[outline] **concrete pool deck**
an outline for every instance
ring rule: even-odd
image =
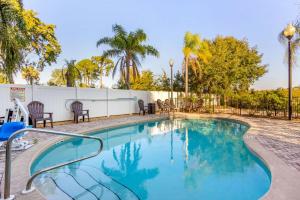
[[[243,138],[245,142],[251,151],[258,155],[265,163],[269,168],[272,174],[272,181],[270,189],[263,197],[263,199],[299,199],[300,195],[300,123],[287,121],[258,118],[243,117],[223,114],[195,114],[175,113],[175,117],[192,118],[225,118],[240,121],[249,124],[250,128]],[[28,137],[35,137],[34,141],[37,142],[33,147],[23,152],[14,153],[14,159],[12,163],[12,175],[11,194],[16,194],[16,199],[33,200],[40,200],[44,199],[37,190],[29,194],[25,195],[20,194],[21,190],[24,189],[26,182],[29,177],[29,169],[32,162],[43,150],[62,139],[62,137],[38,134],[28,134]],[[71,124],[56,126],[54,130],[79,133],[85,133],[97,130],[128,124],[161,119],[168,117],[165,115],[148,115],[144,116],[128,115],[99,120],[87,123]],[[3,154],[1,152],[0,169],[0,177],[2,177],[4,165]],[[3,191],[3,178],[1,190]]]

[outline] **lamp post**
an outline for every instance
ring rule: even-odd
[[[173,98],[173,72],[174,60],[172,59],[170,59],[169,62],[171,74],[171,97],[170,108],[172,109],[173,115],[173,119],[174,117],[174,108],[175,104]]]
[[[284,29],[283,34],[288,40],[288,119],[291,120],[292,120],[292,73],[291,48],[291,40],[293,37],[296,31],[296,28],[291,24],[290,24]]]

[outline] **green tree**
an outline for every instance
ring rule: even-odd
[[[61,50],[54,33],[55,26],[46,24],[41,21],[32,10],[27,10],[22,8],[22,1],[14,0],[0,0],[0,49],[1,47],[0,56],[0,67],[7,77],[9,83],[14,83],[13,75],[20,71],[22,65],[37,65],[42,70],[46,64],[54,63]],[[39,58],[36,60],[33,58]]]
[[[27,35],[26,24],[21,11],[20,6],[17,1],[11,0],[1,0],[0,3],[0,49],[1,47],[0,54],[0,67],[7,79],[9,83],[14,83],[13,75],[17,73],[21,68],[21,64],[24,60],[24,56],[21,49],[25,49],[29,44],[29,39]]]
[[[23,10],[23,17],[25,21],[27,31],[27,35],[28,35],[30,39],[30,43],[25,50],[23,49],[24,54],[27,56],[28,60],[31,64],[35,64],[41,71],[46,65],[50,65],[56,62],[57,58],[61,52],[61,47],[55,35],[55,25],[51,24],[45,24],[37,17],[37,13],[32,10]],[[37,59],[32,58],[36,57]]]
[[[134,79],[132,75],[130,78],[130,88],[136,90],[138,90],[153,91],[157,89],[156,80],[155,80],[153,72],[149,70],[145,70],[143,71],[142,71],[140,76]],[[127,89],[127,87],[126,83],[124,79],[120,79],[114,87],[114,88],[121,89]],[[132,69],[131,72],[132,74]]]
[[[184,80],[182,75],[179,70],[178,72],[177,70],[177,72],[174,77],[173,87],[174,91],[179,92],[185,91],[184,90]]]
[[[159,77],[157,79],[157,89],[163,91],[170,91],[170,79],[167,75],[165,71],[163,70],[161,75],[159,75]]]
[[[141,90],[152,91],[156,90],[156,85],[153,73],[149,70],[144,70],[146,71],[142,71],[140,76],[131,83],[131,89],[137,90]]]
[[[33,66],[28,66],[23,68],[22,69],[22,78],[25,79],[28,84],[33,85],[34,83],[37,84],[40,79],[40,72]]]
[[[8,82],[6,77],[5,74],[4,74],[0,72],[0,84],[7,84]]]
[[[118,25],[114,25],[112,29],[113,29],[114,35],[113,37],[105,37],[100,39],[97,43],[97,47],[98,47],[104,44],[110,46],[111,48],[103,52],[103,57],[108,57],[117,58],[117,61],[114,67],[113,72],[113,77],[116,73],[117,69],[119,69],[121,77],[125,80],[126,85],[127,89],[130,89],[130,70],[132,69],[133,73],[132,74],[134,79],[139,75],[138,68],[141,65],[139,56],[143,59],[148,55],[152,55],[158,57],[160,53],[152,46],[144,44],[147,39],[146,33],[141,29],[135,30],[137,31],[127,33],[122,26]]]
[[[259,78],[265,74],[267,65],[262,64],[262,55],[257,51],[256,47],[250,47],[246,40],[239,40],[233,37],[226,37],[218,36],[212,41],[208,41],[210,51],[213,56],[209,59],[207,63],[204,62],[200,63],[202,71],[202,76],[196,76],[192,74],[190,80],[192,80],[194,89],[202,91],[206,93],[213,93],[217,94],[228,95],[235,92],[248,90],[251,85]]]
[[[76,69],[78,69],[79,70],[83,80],[83,85],[81,86],[88,87],[95,87],[95,81],[97,80],[98,76],[98,65],[93,62],[89,59],[84,59],[80,61],[76,64]]]
[[[112,70],[114,66],[114,62],[111,59],[100,56],[93,56],[91,59],[93,63],[97,65],[98,67],[98,74],[100,81],[99,79],[100,84],[100,88],[103,88],[103,76],[108,77]]]
[[[63,69],[54,69],[51,74],[51,77],[47,84],[51,86],[65,86],[66,84],[66,78],[65,80],[63,71],[65,71],[65,69],[61,70]]]

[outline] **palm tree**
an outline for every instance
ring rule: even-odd
[[[124,79],[128,90],[130,88],[130,69],[132,69],[134,78],[139,75],[138,68],[141,65],[139,57],[143,59],[148,55],[152,55],[158,57],[159,53],[154,47],[149,45],[145,45],[144,43],[147,39],[146,33],[141,29],[137,29],[136,31],[127,33],[122,26],[118,25],[114,25],[112,29],[115,35],[112,37],[105,37],[100,39],[97,43],[97,48],[103,44],[107,45],[111,47],[111,49],[106,50],[102,53],[104,57],[114,57],[118,59],[114,67],[113,72],[113,77],[114,77],[118,67],[120,72],[121,78]]]
[[[111,72],[111,71],[114,67],[114,63],[111,59],[103,57],[104,56],[93,56],[91,59],[93,63],[95,63],[98,67],[99,76],[100,80],[100,88],[103,88],[103,78],[104,76],[108,77]]]
[[[80,71],[76,66],[76,60],[69,60],[71,61],[65,60],[66,68],[64,69],[62,69],[62,74],[63,76],[66,80],[66,86],[69,87],[75,87],[76,85],[76,80],[79,78],[81,81],[81,75]]]
[[[207,63],[209,59],[211,56],[207,43],[201,40],[199,35],[197,34],[193,34],[189,32],[188,31],[185,35],[184,40],[183,55],[184,53],[184,62],[185,82],[185,97],[188,97],[188,76],[189,66],[192,68],[195,73],[201,72],[200,62],[202,61],[206,63]]]
[[[21,7],[18,2],[10,1],[0,1],[0,69],[4,72],[7,79],[9,83],[14,83],[13,76],[21,67],[21,63],[23,59],[23,55],[21,49],[25,48],[29,42],[29,38],[28,37],[24,19],[23,19]]]

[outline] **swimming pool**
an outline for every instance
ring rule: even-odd
[[[241,138],[249,127],[233,121],[213,119],[190,120],[182,119],[175,119],[131,125],[92,133],[92,135],[102,137],[104,144],[104,151],[96,157],[63,167],[41,175],[35,179],[34,184],[47,199],[51,200],[78,199],[82,200],[113,199],[147,199],[151,200],[164,199],[252,199],[257,199],[265,194],[270,186],[271,178],[269,170],[263,165],[261,161],[248,150]],[[93,153],[98,147],[98,142],[89,140],[73,139],[56,144],[41,154],[32,164],[31,172],[68,160],[72,160]]]

